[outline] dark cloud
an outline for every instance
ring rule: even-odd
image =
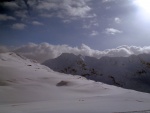
[[[96,17],[96,14],[91,12],[92,8],[87,4],[91,1],[89,0],[75,0],[77,1],[71,0],[35,0],[10,0],[6,1],[1,1],[0,4],[0,14],[10,14],[21,18],[20,19],[24,18],[22,17],[27,17],[27,16],[31,18],[39,18],[40,16],[45,18],[49,17],[48,18],[54,17],[61,18],[65,20],[74,19],[74,20],[82,18],[91,18]],[[22,12],[27,12],[27,14],[26,14]]]
[[[7,2],[11,2],[16,0],[1,0],[0,3]]]
[[[16,18],[8,15],[2,14],[0,14],[0,21],[1,21],[14,20],[16,20]]]

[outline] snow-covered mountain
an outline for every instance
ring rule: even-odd
[[[150,92],[150,55],[148,54],[142,54],[137,56],[133,55],[129,57],[102,57],[101,59],[97,59],[92,57],[83,56],[79,55],[77,56],[73,54],[65,53],[63,53],[63,54],[56,58],[45,61],[43,64],[49,67],[55,71],[61,72],[63,73],[76,75],[80,75],[92,80],[99,81],[105,83],[122,87],[132,89],[138,90],[139,91]]]
[[[138,92],[136,91],[124,89],[114,86],[104,84],[100,82],[95,82],[91,80],[88,80],[83,77],[77,76],[78,75],[73,76],[66,74],[55,72],[45,66],[39,64],[35,61],[24,58],[24,57],[14,53],[5,53],[0,55],[0,113],[63,113],[104,113],[125,112],[125,113],[134,111],[137,113],[148,113],[150,110],[149,108],[150,104],[150,94]],[[91,68],[83,65],[83,62],[79,61],[77,66],[82,65],[81,67]],[[79,60],[84,60],[85,58],[78,56]],[[66,61],[63,60],[62,63],[68,65]],[[76,60],[76,56],[72,59]],[[67,59],[68,57],[63,56]]]

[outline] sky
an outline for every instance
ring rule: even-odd
[[[59,46],[64,47],[64,45],[71,48],[76,48],[89,47],[90,49],[102,51],[115,48],[125,47],[125,49],[133,47],[138,48],[142,47],[143,48],[149,47],[150,38],[150,34],[149,30],[150,26],[150,10],[149,6],[150,2],[149,0],[0,0],[0,45],[2,50],[9,49],[5,47],[13,47],[15,46],[19,48],[26,46],[33,46],[38,45],[38,47],[44,44],[47,46],[52,46],[56,47]]]

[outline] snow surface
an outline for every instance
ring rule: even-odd
[[[3,54],[0,54],[0,113],[111,113],[126,112],[128,113],[133,112],[146,113],[150,112],[150,94],[146,93],[143,93],[131,90],[124,89],[114,86],[104,84],[100,82],[95,82],[76,75],[77,76],[73,76],[64,74],[53,71],[47,67],[39,64],[34,61],[25,58],[17,54],[13,53],[7,53]]]

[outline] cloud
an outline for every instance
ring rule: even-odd
[[[92,27],[98,27],[99,25],[99,24],[96,19],[91,19],[91,20],[87,22],[89,23],[84,23],[82,28],[86,29],[90,29]]]
[[[75,16],[83,18],[88,16],[87,13],[92,9],[87,5],[85,0],[81,0],[77,1],[76,2],[72,0],[72,1],[65,0],[64,3],[64,7],[66,10],[68,14],[68,15],[73,16]]]
[[[25,24],[21,23],[16,23],[12,25],[12,28],[18,30],[22,30],[27,26]]]
[[[14,20],[15,20],[17,19],[11,16],[9,16],[5,14],[0,14],[0,21],[1,21]]]
[[[109,49],[102,51],[92,49],[88,46],[84,44],[81,45],[81,47],[71,47],[67,45],[52,45],[48,43],[34,44],[36,43],[29,43],[29,44],[22,46],[18,47],[14,50],[13,51],[21,54],[29,58],[36,60],[40,62],[42,62],[48,59],[56,58],[57,57],[63,53],[72,53],[76,55],[80,55],[79,54],[86,56],[89,56],[97,58],[100,58],[104,56],[115,57],[127,57],[134,54],[135,55],[141,54],[144,53],[149,53],[150,55],[150,46],[144,47],[128,46],[126,45],[118,47],[113,49]]]
[[[70,17],[75,18],[91,18],[95,16],[95,14],[90,14],[89,12],[91,11],[91,7],[87,4],[90,0],[60,0],[62,1],[58,0],[53,0],[49,1],[43,0],[43,1],[39,3],[36,7],[36,9],[40,12],[40,16],[45,17],[52,17],[54,16],[62,18]],[[53,13],[51,12],[52,10],[53,12]],[[43,14],[44,11],[44,16]]]
[[[63,23],[70,23],[72,21],[67,19],[66,19],[61,21],[63,21]]]
[[[104,3],[115,1],[116,0],[102,0],[103,4]]]
[[[33,21],[33,19],[42,18],[59,18],[65,23],[69,23],[75,20],[82,20],[80,19],[93,20],[97,16],[92,8],[92,0],[6,0],[10,2],[4,2],[0,3],[0,7],[1,7],[3,13],[5,13],[10,12],[8,13],[14,15],[14,17],[2,14],[0,14],[0,21],[13,20],[17,20],[22,22],[23,23],[28,23]],[[16,27],[15,23],[12,28],[15,29],[24,29],[25,27],[26,26],[16,25],[21,27]],[[93,26],[98,26],[98,23],[93,23]],[[32,24],[34,24],[35,22]]]
[[[76,48],[73,48],[67,45],[52,45],[48,43],[43,43],[39,44],[29,43],[29,44],[19,47],[16,49],[14,51],[23,55],[29,58],[34,59],[40,62],[42,62],[50,58],[55,58],[62,54],[63,53],[78,53],[78,48],[74,47]]]
[[[4,46],[0,46],[0,53],[4,53],[9,51],[8,47]]]
[[[114,35],[120,33],[122,33],[122,31],[112,28],[106,28],[105,31],[106,34]]]
[[[114,17],[114,21],[118,24],[121,23],[121,19],[117,17],[115,19]]]
[[[0,52],[14,51],[15,52],[25,56],[28,58],[36,60],[39,62],[42,62],[49,59],[55,58],[62,54],[63,53],[72,53],[76,55],[80,55],[89,56],[97,58],[100,58],[104,56],[115,57],[127,57],[131,55],[136,55],[145,53],[150,54],[150,46],[141,47],[133,46],[129,46],[125,45],[117,47],[118,48],[109,49],[102,51],[92,49],[88,46],[84,44],[83,44],[79,47],[71,47],[67,45],[52,45],[48,43],[34,44],[36,43],[29,43],[29,44],[18,47],[14,48],[16,49],[9,48],[5,46],[0,46]]]
[[[90,36],[94,36],[98,35],[98,32],[96,31],[92,31],[90,35]]]
[[[36,8],[40,10],[47,10],[58,9],[59,8],[59,4],[56,3],[59,3],[58,0],[54,1],[54,0],[49,1],[43,0],[44,1],[39,3],[41,4],[38,4]]]
[[[22,19],[27,18],[27,13],[29,13],[25,10],[21,10],[19,11],[15,11],[15,16],[22,18]]]
[[[89,24],[84,24],[82,28],[86,29],[90,29],[91,25]]]
[[[45,18],[49,18],[53,17],[53,14],[41,13],[43,14],[38,15]]]
[[[111,6],[106,6],[105,8],[106,10],[110,10],[111,8]]]
[[[40,26],[45,24],[42,23],[37,21],[33,21],[32,24],[35,25]]]
[[[4,1],[3,6],[11,9],[16,9],[20,7],[15,3],[17,2],[5,2]]]

